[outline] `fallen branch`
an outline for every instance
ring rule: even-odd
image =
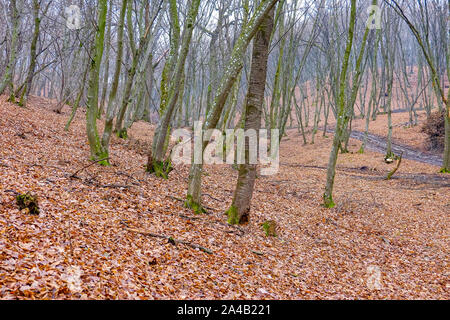
[[[223,200],[221,200],[212,196],[213,195],[207,194],[206,193],[202,195],[207,196],[213,200],[220,202],[223,202]]]
[[[202,218],[196,217],[192,217],[180,214],[178,216],[181,218],[188,220],[199,220]]]
[[[9,190],[4,190],[4,193],[10,193],[15,195],[13,196],[16,196],[20,194],[21,193],[19,193],[14,190],[13,190],[7,189]]]
[[[114,172],[118,175],[122,175],[127,177],[128,178],[135,180],[136,185],[141,185],[140,181],[136,178],[129,174],[119,171],[118,172]]]
[[[183,219],[188,220],[196,220],[198,221],[203,220],[202,222],[206,223],[207,224],[217,224],[225,226],[234,229],[232,230],[220,230],[223,231],[229,234],[235,234],[239,236],[243,236],[246,232],[243,230],[238,226],[231,225],[227,223],[225,223],[221,221],[213,221],[205,220],[200,217],[196,217],[188,216],[182,214],[172,213],[175,215]]]
[[[109,157],[103,159],[97,160],[86,166],[80,169],[71,175],[70,178],[77,178],[77,174],[82,171],[100,162],[104,161],[109,160]]]
[[[175,244],[182,244],[190,247],[194,249],[197,249],[209,254],[213,254],[213,251],[209,249],[196,244],[194,244],[181,240],[177,240],[167,236],[148,232],[140,230],[128,228],[125,229],[128,231],[134,233],[140,234],[144,236],[146,236],[168,240],[170,243]]]
[[[110,188],[115,189],[113,188],[120,189],[128,189],[133,187],[129,185],[112,184],[106,185],[102,185],[98,184],[95,186],[102,188]]]
[[[97,182],[93,181],[93,179],[84,180],[79,178],[80,177],[73,177],[79,179],[83,184],[91,186],[95,186],[98,188],[108,188],[115,189],[113,188],[120,189],[129,189],[133,187],[133,186],[128,185],[114,184],[110,184],[104,185]]]

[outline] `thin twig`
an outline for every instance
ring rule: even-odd
[[[109,160],[109,157],[103,159],[97,160],[86,166],[77,171],[69,177],[72,178],[76,178],[77,174],[82,171],[100,162],[104,161]]]
[[[152,233],[140,230],[128,228],[125,229],[128,231],[134,233],[140,234],[144,236],[146,236],[163,239],[169,240],[172,243],[185,245],[195,249],[198,249],[204,252],[209,254],[213,254],[213,251],[209,249],[196,244],[191,243],[181,240],[174,239],[170,237],[164,235]]]
[[[223,202],[223,200],[221,200],[212,196],[209,194],[204,193],[204,194],[202,195],[207,196],[213,200],[215,200],[219,202]]]

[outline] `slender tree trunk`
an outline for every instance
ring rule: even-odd
[[[97,23],[98,27],[95,39],[95,44],[92,51],[88,93],[87,114],[86,112],[87,122],[87,132],[91,153],[91,160],[100,160],[106,158],[107,154],[101,144],[98,133],[96,119],[97,121],[98,103],[98,97],[100,64],[102,60],[104,43],[107,9],[107,0],[99,0],[98,5],[98,14]],[[107,161],[102,161],[102,164],[107,164]]]
[[[130,45],[133,56],[131,68],[128,71],[128,77],[125,85],[124,94],[122,98],[122,102],[119,110],[119,114],[117,117],[115,127],[115,131],[118,137],[125,139],[127,138],[127,130],[123,124],[126,112],[131,102],[131,97],[132,89],[138,67],[139,62],[142,58],[143,53],[145,52],[151,38],[150,26],[149,25],[142,35],[139,41],[139,46],[137,49],[134,44],[133,33],[133,28],[131,15],[132,5],[132,1],[128,1],[128,15],[127,19],[128,27],[128,32],[130,40]]]
[[[377,65],[378,52],[380,37],[380,33],[378,30],[375,42],[375,48],[373,52],[373,57],[371,73],[372,77],[372,83],[371,94],[368,109],[365,115],[365,130],[363,142],[359,151],[362,155],[365,151],[365,148],[367,143],[372,109],[376,109],[376,97],[377,89],[378,63]]]
[[[110,138],[112,133],[113,125],[114,114],[116,102],[116,98],[119,82],[121,70],[123,51],[123,41],[124,31],[125,17],[127,6],[128,0],[123,0],[122,3],[117,30],[117,53],[115,65],[115,71],[112,86],[109,94],[108,103],[105,120],[105,125],[103,134],[102,139],[102,146],[105,151],[109,154],[109,146]]]
[[[30,49],[30,64],[26,79],[24,83],[25,83],[20,99],[20,106],[26,106],[27,101],[30,91],[32,83],[36,65],[36,60],[37,42],[39,37],[40,31],[40,25],[41,21],[39,16],[40,4],[40,0],[33,0],[33,5],[34,27],[34,31]]]
[[[186,59],[189,51],[192,35],[200,4],[200,0],[193,0],[189,9],[188,15],[186,19],[185,28],[183,32],[183,36],[181,49],[177,63],[175,68],[175,72],[169,88],[169,92],[170,96],[168,104],[161,119],[161,121],[155,133],[152,149],[149,153],[147,168],[148,172],[154,172],[158,174],[165,175],[161,171],[164,160],[166,143],[169,132],[169,127],[181,90],[183,74],[184,74]]]
[[[347,75],[349,64],[350,56],[353,44],[356,19],[356,0],[351,0],[351,10],[347,44],[344,57],[340,79],[340,87],[339,96],[338,115],[337,124],[328,166],[327,175],[326,187],[324,195],[324,205],[329,208],[331,208],[335,206],[332,195],[333,191],[336,169],[336,167],[339,149],[343,136],[345,128],[345,117],[348,117],[348,113],[346,109],[346,93]]]
[[[79,106],[81,99],[83,96],[85,89],[85,88],[87,77],[89,70],[89,65],[90,64],[86,65],[85,71],[83,74],[82,83],[81,81],[79,92],[75,101],[72,107],[72,110],[71,115],[67,122],[65,127],[65,131],[68,131],[71,124],[75,116]]]
[[[112,8],[110,8],[107,19],[108,21],[108,25],[105,43],[106,41],[105,58],[105,64],[103,80],[103,84],[101,92],[101,96],[98,114],[97,118],[100,119],[104,111],[106,98],[107,90],[109,83],[110,50],[111,46],[111,38],[112,16],[112,12],[113,12]]]
[[[445,144],[443,162],[443,166],[441,170],[442,173],[450,173],[450,88],[447,93],[446,109],[445,126]],[[446,66],[447,64],[447,77],[450,82],[450,39],[447,39]],[[450,37],[450,22],[447,20],[447,36]],[[450,0],[448,2],[448,8],[447,12],[450,17]]]
[[[264,21],[254,39],[251,69],[246,104],[245,130],[254,130],[257,134],[261,128],[262,110],[264,99],[265,88],[270,41],[274,22],[274,11],[273,8]],[[249,221],[251,202],[253,194],[257,170],[257,164],[253,164],[249,163],[250,158],[249,151],[250,149],[249,142],[246,138],[245,145],[246,163],[240,165],[239,171],[239,175],[232,205],[228,212],[229,220],[229,224],[242,224]]]
[[[16,60],[17,46],[19,31],[19,13],[16,0],[10,0],[10,7],[12,19],[12,23],[13,27],[11,41],[9,58],[9,62],[7,66],[6,71],[2,82],[0,85],[0,95],[4,93],[5,88],[8,87],[10,92],[9,91],[10,97],[8,101],[15,102],[14,90],[13,85],[13,70],[15,66]]]
[[[258,7],[256,8],[254,16],[250,20],[245,26],[236,42],[235,46],[228,65],[225,70],[218,89],[213,103],[204,126],[205,130],[215,129],[219,120],[231,89],[240,74],[243,67],[244,56],[247,48],[250,42],[258,31],[265,18],[279,0],[262,0]],[[201,178],[203,166],[203,160],[202,163],[193,163],[190,170],[188,190],[187,195],[186,206],[193,209],[197,212],[202,212],[201,201]],[[202,155],[208,143],[203,141],[202,150]]]

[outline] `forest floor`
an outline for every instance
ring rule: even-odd
[[[224,212],[230,207],[237,174],[230,166],[208,166],[203,180],[203,199],[209,214],[196,215],[183,207],[189,167],[177,166],[166,181],[145,173],[146,152],[151,138],[152,127],[144,123],[134,124],[128,141],[113,139],[111,147],[111,167],[94,165],[79,171],[89,164],[89,148],[85,132],[85,114],[80,111],[68,133],[63,130],[70,110],[66,107],[60,115],[51,111],[51,102],[32,97],[29,108],[23,109],[6,102],[2,95],[0,105],[0,299],[138,299],[450,299],[449,247],[450,177],[437,173],[440,167],[405,159],[392,181],[384,179],[393,166],[384,162],[384,154],[367,150],[366,154],[357,154],[361,142],[352,139],[349,146],[351,153],[339,156],[335,190],[335,209],[326,209],[321,206],[331,139],[318,133],[314,144],[303,145],[301,134],[294,130],[282,141],[280,170],[277,175],[258,178],[249,223],[241,227],[228,226]],[[394,140],[419,150],[425,139],[419,128],[403,128],[405,114],[394,114]],[[40,216],[27,215],[17,208],[14,194],[27,192],[39,195]],[[278,237],[267,237],[261,224],[268,220],[276,220]],[[381,115],[370,132],[383,136],[387,118]]]

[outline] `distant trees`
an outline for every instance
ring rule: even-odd
[[[332,208],[335,172],[339,152],[347,152],[354,118],[365,118],[365,138],[359,151],[365,152],[371,122],[381,114],[387,114],[386,131],[388,138],[385,158],[395,158],[391,146],[394,130],[392,115],[396,108],[409,113],[408,127],[417,125],[421,108],[431,118],[435,107],[445,112],[445,144],[443,172],[449,172],[450,150],[450,120],[448,80],[450,75],[448,27],[447,22],[450,5],[446,0],[424,1],[386,0],[381,1],[331,0],[258,0],[179,0],[99,0],[95,1],[3,0],[0,4],[0,13],[5,23],[0,24],[0,93],[7,93],[10,101],[26,107],[29,95],[41,95],[53,100],[55,112],[63,113],[66,105],[72,107],[64,130],[69,130],[78,110],[86,110],[86,130],[92,160],[110,159],[110,145],[113,134],[126,140],[130,126],[141,119],[154,124],[156,129],[148,151],[147,171],[167,179],[171,167],[168,152],[172,129],[182,127],[193,129],[195,121],[202,120],[204,132],[214,129],[279,129],[279,143],[290,129],[297,129],[304,144],[317,142],[319,130],[325,138],[336,122],[335,133],[329,160],[324,198],[324,205]],[[229,217],[231,223],[241,223],[247,220],[258,167],[246,163],[239,166],[239,176]],[[187,185],[186,206],[202,213],[202,164],[192,162]],[[367,22],[376,8],[380,8],[380,28],[370,29]],[[202,157],[211,137],[206,135],[202,145]]]
[[[33,79],[35,75],[37,61],[38,49],[37,47],[40,34],[41,16],[41,1],[37,0],[32,0],[32,8],[34,24],[34,29],[32,38],[30,46],[29,63],[28,71],[24,82],[15,93],[15,95],[20,97],[20,102],[18,103],[22,106],[26,106],[28,96],[30,93]],[[52,1],[49,1],[46,6],[43,10],[42,15],[46,14]]]
[[[445,90],[441,75],[437,66],[440,59],[435,53],[438,48],[438,43],[442,43],[447,44],[445,49],[444,47],[447,77],[450,81],[450,54],[449,28],[448,21],[440,20],[440,24],[438,30],[442,30],[436,36],[440,38],[433,48],[430,39],[430,19],[428,3],[422,4],[419,0],[417,4],[420,14],[418,19],[422,28],[417,27],[407,15],[398,1],[392,0],[385,0],[386,3],[390,5],[406,24],[414,36],[421,50],[430,69],[433,88],[436,94],[439,105],[444,105],[446,110],[445,125],[445,146],[443,158],[443,166],[441,170],[442,173],[450,173],[450,91],[449,89],[446,97]],[[446,5],[443,3],[444,12],[447,11],[447,17],[450,13],[450,1],[447,4],[447,10],[445,10]],[[434,9],[440,9],[438,4]]]

